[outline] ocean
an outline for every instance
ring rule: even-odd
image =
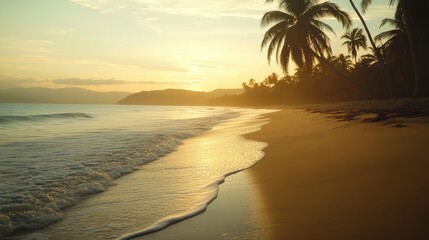
[[[213,107],[83,105],[62,104],[0,104],[0,238],[13,239],[129,239],[155,231],[204,211],[208,204],[216,198],[219,184],[229,175],[247,168],[263,157],[262,150],[267,144],[243,139],[242,135],[259,129],[266,121],[261,115],[272,110]],[[173,158],[170,153],[178,150]]]

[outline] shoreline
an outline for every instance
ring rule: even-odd
[[[429,237],[429,225],[425,219],[429,214],[429,177],[426,171],[429,167],[425,160],[429,154],[429,117],[425,115],[396,115],[394,110],[387,113],[388,118],[378,121],[370,121],[378,117],[375,111],[347,108],[339,110],[326,103],[317,109],[313,107],[288,108],[277,112],[260,115],[259,119],[270,119],[260,130],[242,136],[246,139],[267,143],[268,147],[263,149],[265,156],[249,168],[227,177],[218,190],[219,195],[208,207],[206,211],[155,233],[135,238],[136,239],[176,239],[180,235],[185,239],[384,239],[421,239]]]
[[[240,116],[223,121],[199,135],[183,140],[176,150],[155,161],[142,165],[138,171],[120,178],[105,192],[86,198],[69,211],[65,211],[63,220],[42,229],[14,236],[18,239],[56,238],[61,239],[90,239],[101,237],[106,239],[123,238],[148,237],[153,235],[141,236],[147,233],[158,230],[166,226],[188,218],[205,210],[207,206],[218,194],[218,185],[223,182],[225,177],[249,167],[264,155],[261,149],[265,147],[264,143],[245,140],[241,136],[246,133],[259,130],[266,120],[260,116],[272,110],[253,110],[243,109]],[[242,194],[250,193],[246,191]]]
[[[290,108],[264,115],[269,121],[261,130],[244,135],[245,139],[267,142],[269,147],[263,149],[265,156],[250,168],[226,178],[225,183],[219,186],[219,196],[210,204],[205,212],[161,231],[141,238],[142,239],[174,239],[179,235],[189,239],[372,239],[420,239],[429,237],[429,224],[424,223],[429,211],[429,179],[425,171],[429,166],[425,159],[429,154],[426,146],[429,142],[429,117],[425,114],[396,115],[393,107],[388,114],[388,118],[381,121],[367,121],[377,117],[377,111],[358,109],[348,109],[345,102],[343,111],[333,110],[332,105],[326,104],[317,110],[311,107]],[[323,143],[315,149],[308,147],[311,142]],[[244,206],[240,212],[234,211],[237,202]],[[402,146],[402,137],[416,137],[411,141],[405,138],[406,146]],[[228,215],[237,213],[247,217],[240,219]],[[289,142],[293,142],[295,150],[289,152]],[[367,147],[371,148],[366,152],[359,151]],[[392,151],[388,150],[392,145],[397,147]],[[349,112],[353,112],[353,118],[348,117]],[[238,197],[237,192],[248,197]],[[333,141],[339,146],[328,144]],[[410,164],[411,159],[415,165]]]
[[[203,211],[193,216],[174,223],[165,228],[158,231],[142,235],[135,235],[132,239],[150,240],[151,239],[196,239],[200,240],[221,239],[265,239],[260,237],[265,232],[258,227],[262,224],[254,223],[261,220],[253,215],[257,214],[252,208],[255,204],[259,204],[252,188],[253,183],[247,171],[255,165],[255,162],[249,166],[235,171],[224,176],[223,181],[218,183],[216,196],[206,207]],[[264,142],[249,140],[243,137],[250,132],[259,131],[262,125],[266,124],[267,120],[264,115],[268,112],[273,112],[273,110],[269,110],[262,113],[258,114],[245,122],[241,122],[239,125],[234,124],[236,128],[241,129],[236,142],[234,144],[239,144],[243,147],[247,145],[260,146],[259,151],[261,154],[256,163],[263,157],[263,148],[267,146]],[[222,140],[223,143],[217,147],[219,151],[231,151],[227,149],[235,147],[227,145]],[[255,158],[254,154],[246,153],[240,157]],[[203,137],[201,136],[189,140],[189,142],[194,142]],[[206,157],[202,156],[200,160],[204,162]],[[227,128],[231,130],[236,131],[230,127]],[[232,157],[231,161],[237,160]],[[252,149],[255,153],[257,149]],[[204,140],[210,142],[213,140]]]

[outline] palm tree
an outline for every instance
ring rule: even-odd
[[[272,11],[265,13],[261,21],[262,27],[275,23],[265,34],[261,44],[261,48],[268,46],[268,62],[270,62],[272,55],[275,55],[277,61],[281,66],[284,72],[288,73],[288,66],[291,60],[302,70],[311,73],[313,65],[316,59],[328,69],[335,74],[339,75],[342,79],[348,81],[368,94],[368,96],[375,97],[375,94],[364,88],[331,65],[326,59],[330,56],[332,52],[329,38],[323,30],[334,32],[330,26],[319,19],[330,16],[336,18],[346,28],[351,27],[351,20],[348,14],[340,9],[337,5],[328,1],[320,4],[315,0],[279,0],[279,7],[281,11]],[[267,0],[268,3],[274,0]]]
[[[399,84],[403,86],[397,88],[402,91],[400,94],[404,95],[403,91],[409,89],[410,75],[412,75],[409,70],[412,69],[411,59],[411,51],[408,42],[408,35],[406,29],[406,25],[403,18],[402,9],[398,7],[394,19],[388,18],[383,19],[380,27],[388,24],[394,27],[393,29],[383,32],[379,34],[375,37],[375,40],[380,42],[385,41],[381,46],[385,53],[387,62],[391,68],[389,72],[394,74],[394,78],[399,79]],[[418,85],[414,78],[413,90]],[[404,93],[408,95],[410,93]]]
[[[380,28],[387,24],[395,28],[378,34],[375,38],[375,40],[380,42],[385,41],[381,46],[387,56],[389,61],[403,61],[409,57],[410,53],[410,47],[408,43],[408,36],[406,28],[406,24],[403,18],[402,12],[401,8],[398,8],[395,15],[395,19],[387,18],[383,19],[381,23]]]
[[[362,55],[359,60],[358,63],[355,64],[355,67],[359,65],[361,67],[367,69],[370,67],[374,66],[378,64],[378,60],[376,56],[373,54],[369,54]],[[372,51],[372,48],[371,49]]]
[[[263,82],[262,83],[263,85],[271,87],[275,85],[279,80],[279,76],[275,73],[272,73],[272,74],[265,78]]]
[[[340,38],[345,40],[342,46],[346,45],[348,49],[348,51],[354,59],[356,65],[357,61],[357,52],[360,48],[367,49],[366,36],[362,34],[362,29],[355,28],[350,31],[348,31]]]
[[[352,62],[349,55],[340,54],[338,57],[333,57],[332,60],[331,60],[334,65],[338,69],[346,73],[347,72],[349,72],[352,68]]]
[[[353,1],[354,0],[349,0],[350,3],[352,7],[358,16],[366,32],[370,43],[375,52],[376,55],[379,61],[380,62],[384,62],[381,54],[375,43],[367,25],[361,14],[355,5]],[[366,8],[371,2],[373,0],[362,0],[361,4],[362,6],[363,11],[365,12]]]
[[[427,20],[428,0],[422,0],[405,1],[401,0],[388,0],[391,5],[398,3],[397,8],[401,8],[405,24],[408,37],[408,43],[411,51],[412,57],[414,74],[416,83],[414,96],[429,96],[429,48],[426,46],[429,41],[429,27],[424,24]],[[372,0],[362,0],[362,7],[364,12],[372,2]]]
[[[265,34],[261,44],[261,48],[268,46],[268,59],[269,63],[275,51],[276,61],[280,64],[284,72],[287,73],[290,60],[294,62],[300,67],[311,69],[316,59],[319,61],[332,54],[329,38],[323,30],[334,32],[331,26],[321,21],[320,18],[331,16],[335,18],[347,28],[351,25],[351,20],[348,14],[340,9],[337,5],[328,1],[323,3],[318,4],[316,0],[280,0],[279,8],[283,11],[272,11],[265,13],[261,21],[261,27],[274,24]],[[274,0],[267,0],[268,3]]]
[[[395,15],[395,19],[387,18],[383,19],[380,25],[380,28],[386,25],[387,24],[395,28],[381,33],[376,36],[374,40],[379,41],[388,40],[382,45],[390,45],[394,42],[399,41],[403,42],[403,41],[407,42],[407,38],[408,38],[406,31],[406,22],[405,24],[403,17],[402,12],[399,8]]]

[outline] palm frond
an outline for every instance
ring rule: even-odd
[[[368,7],[372,2],[372,0],[362,0],[361,3],[361,8],[363,12],[364,14],[368,8]]]
[[[264,35],[261,45],[261,49],[265,47],[268,43],[274,36],[288,27],[289,23],[285,22],[280,22],[270,28]]]
[[[400,0],[389,0],[389,5],[391,5],[391,6],[398,2],[399,4]]]
[[[288,47],[283,46],[282,50],[280,54],[280,64],[282,68],[283,72],[287,73],[288,71],[288,67],[290,59],[290,48]]]
[[[344,39],[349,40],[349,41],[353,39],[349,32],[347,32],[341,36],[341,39]]]
[[[396,28],[399,28],[400,24],[397,20],[389,18],[386,18],[382,20],[380,26],[380,28],[386,25],[387,24]]]
[[[342,45],[342,46],[346,45],[347,46],[351,44],[351,41],[344,41]]]
[[[313,19],[312,21],[311,19],[311,23],[317,27],[321,29],[325,29],[329,31],[335,35],[336,35],[336,34],[332,27],[329,25],[319,20],[317,20]]]
[[[352,22],[350,17],[347,12],[341,10],[337,4],[328,1],[323,3],[314,5],[309,8],[302,16],[308,19],[317,19],[330,16],[335,17],[338,21],[342,23],[343,27],[348,28],[351,26]]]
[[[307,5],[311,3],[313,1],[305,0],[298,0],[300,1],[294,0],[279,0],[279,8],[282,9],[283,9],[288,12],[295,16],[299,16],[300,14],[304,12],[307,7]]]
[[[306,43],[305,39],[301,39],[303,34],[299,31],[302,30],[298,28],[297,25],[293,25],[295,26],[290,27],[286,33],[285,41],[285,45],[287,43],[290,47],[290,51],[292,58],[292,59],[297,65],[298,66],[303,66],[304,64],[303,54],[302,49],[302,44],[306,44]]]
[[[398,35],[399,33],[400,35],[400,30],[396,29],[391,29],[393,30],[386,31],[381,33],[377,35],[376,35],[374,39],[379,42],[385,39],[389,39]]]
[[[264,27],[272,23],[277,23],[282,21],[286,21],[290,23],[292,23],[294,19],[290,14],[280,11],[271,11],[266,13],[262,16],[261,23],[260,22],[261,27]]]
[[[311,24],[308,28],[310,34],[309,35],[309,40],[313,43],[309,45],[314,45],[317,51],[320,55],[325,55],[322,53],[326,52],[328,56],[332,54],[332,50],[330,44],[330,40],[326,33],[324,32],[319,28]]]
[[[273,37],[268,47],[267,55],[267,59],[270,64],[271,60],[271,57],[273,54],[274,49],[277,49],[282,46],[282,42],[284,37],[284,35],[280,33],[279,33]],[[277,56],[276,59],[277,61]]]

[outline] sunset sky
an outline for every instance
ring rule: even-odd
[[[218,88],[239,88],[241,83],[253,78],[259,81],[272,72],[282,73],[274,62],[269,66],[266,59],[266,50],[260,51],[260,43],[265,30],[260,28],[259,22],[264,12],[277,9],[277,2],[267,5],[264,0],[77,0],[0,0],[0,89],[19,87],[78,87],[101,91],[123,91],[136,92],[144,90],[175,88],[208,91]],[[365,16],[374,35],[380,31],[378,27],[382,18],[392,17],[394,9],[388,6],[388,0],[375,0]],[[331,41],[335,53],[347,51],[338,38],[345,32],[334,20],[326,19],[327,23],[335,27],[338,37],[332,36]],[[362,27],[347,0],[332,0],[353,16],[355,27]]]

